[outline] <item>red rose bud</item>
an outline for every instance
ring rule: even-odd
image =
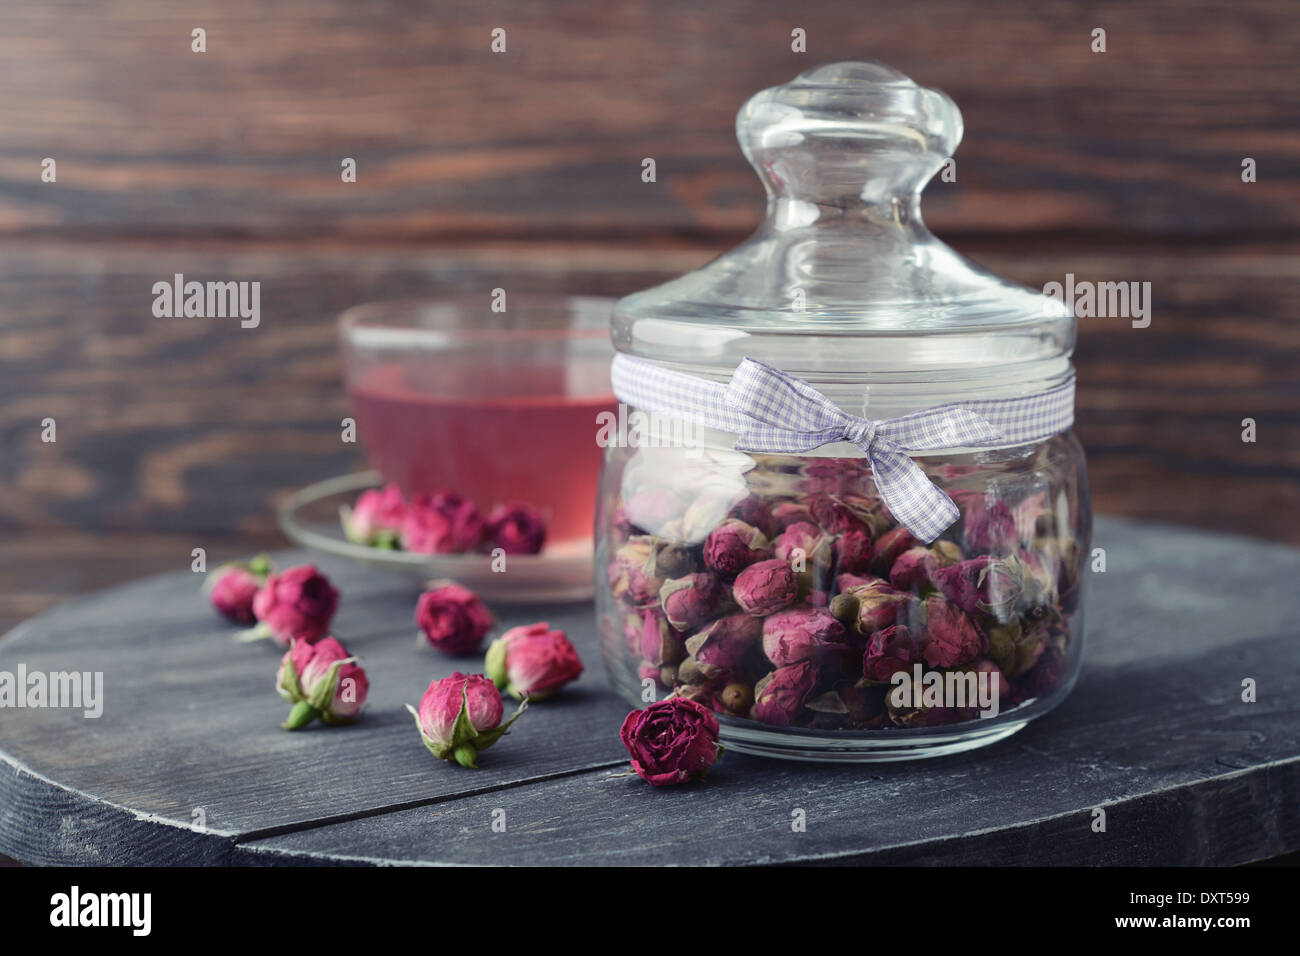
[[[973,506],[966,516],[963,534],[963,543],[966,550],[971,553],[987,552],[1001,554],[1015,549],[1018,541],[1018,534],[1013,514],[1005,502],[999,499],[979,506]]]
[[[988,606],[988,571],[990,560],[988,556],[982,555],[944,568],[936,568],[930,576],[931,582],[943,595],[967,613],[977,613]]]
[[[583,666],[573,645],[562,631],[550,629],[546,622],[509,629],[488,647],[485,665],[486,674],[499,689],[507,692],[516,699],[540,700],[550,696],[582,673]]]
[[[487,532],[487,526],[478,508],[470,501],[458,493],[450,490],[444,490],[433,495],[427,499],[428,506],[442,513],[449,523],[451,547],[447,550],[459,553],[474,551],[484,540]]]
[[[870,538],[874,519],[871,508],[871,502],[867,499],[825,494],[816,494],[809,497],[809,507],[815,522],[831,535],[840,535],[853,530],[865,532]]]
[[[775,505],[772,509],[772,516],[778,530],[784,530],[795,524],[802,523],[815,524],[811,511],[806,504],[796,501],[784,501]]]
[[[876,580],[864,586],[855,587],[839,595],[832,601],[831,610],[836,617],[846,622],[854,631],[863,636],[868,636],[877,631],[895,624],[906,617],[913,600],[909,594],[896,590],[884,581]]]
[[[700,573],[665,581],[660,592],[660,605],[669,623],[679,631],[693,630],[718,615],[724,606],[726,598],[725,590],[711,574]]]
[[[488,515],[486,536],[490,547],[500,549],[510,555],[528,555],[540,553],[543,549],[546,537],[546,524],[540,512],[527,504],[513,503],[496,506]]]
[[[271,564],[268,555],[259,555],[248,563],[234,562],[222,565],[208,575],[205,584],[210,602],[217,611],[233,622],[251,625],[255,620],[253,601],[258,589],[262,586],[271,570]]]
[[[752,717],[764,723],[780,726],[787,726],[800,718],[818,680],[820,672],[811,660],[802,660],[790,665],[778,668],[760,680],[754,687],[755,702],[751,712]]]
[[[271,573],[253,599],[253,610],[258,623],[254,628],[240,635],[240,640],[247,641],[270,638],[279,646],[287,649],[292,641],[315,642],[327,634],[339,600],[339,593],[325,576],[312,565],[303,565],[290,568],[279,574]]]
[[[500,694],[493,682],[482,675],[469,676],[456,671],[452,676],[431,682],[423,697],[418,708],[406,707],[414,716],[424,744],[438,758],[456,762],[468,768],[477,768],[477,754],[496,742],[523,713],[527,705],[523,705],[507,722],[502,723],[504,709]]]
[[[920,546],[909,549],[897,558],[890,572],[890,584],[901,590],[919,590],[932,585],[932,575],[935,570],[953,565],[961,560],[961,551],[953,542],[938,541],[929,547]]]
[[[418,599],[414,618],[428,643],[439,650],[449,654],[469,654],[475,651],[494,623],[493,618],[476,594],[461,585],[448,581],[435,582]]]
[[[798,598],[799,584],[794,572],[788,563],[779,558],[755,563],[740,574],[733,584],[733,597],[744,611],[755,616],[765,616],[790,605]]]
[[[867,531],[860,529],[852,529],[840,535],[835,541],[836,569],[842,573],[864,573],[869,569],[873,552],[872,539]]]
[[[842,650],[849,637],[843,625],[829,611],[819,608],[792,608],[772,614],[763,621],[762,629],[764,653],[771,662],[778,667],[813,658],[828,650]]]
[[[411,503],[404,517],[400,535],[400,543],[403,548],[414,553],[428,554],[451,553],[460,550],[455,530],[450,519],[441,511],[433,506],[426,496]]]
[[[719,679],[738,669],[748,653],[755,646],[762,630],[762,621],[745,613],[734,613],[715,620],[686,641],[686,649],[689,653],[694,666],[705,680]]]
[[[870,575],[858,575],[845,573],[837,575],[835,580],[836,588],[839,592],[847,592],[855,588],[876,584],[889,584],[886,580]]]
[[[721,751],[718,741],[719,726],[716,718],[710,709],[694,701],[678,697],[672,697],[628,714],[620,731],[620,738],[629,753],[634,771],[644,780],[654,786],[669,786],[703,778],[716,761]]]
[[[657,603],[664,580],[659,575],[655,560],[656,541],[652,536],[634,536],[617,549],[607,569],[611,590],[615,598],[630,606],[641,607]]]
[[[380,489],[368,489],[359,496],[354,506],[340,508],[340,516],[345,535],[351,542],[393,550],[397,545],[408,506],[398,485],[391,483]]]
[[[779,535],[774,543],[773,556],[790,565],[798,554],[802,554],[807,565],[829,568],[833,557],[833,551],[830,538],[817,525],[806,522],[798,522],[789,526]]]
[[[754,495],[750,495],[731,507],[729,517],[736,518],[757,529],[766,537],[771,538],[780,530],[771,510],[761,499]]]
[[[366,673],[334,637],[327,637],[313,644],[295,640],[282,659],[277,677],[277,689],[281,696],[295,705],[283,726],[288,730],[296,730],[316,719],[328,724],[343,724],[352,722],[357,718],[366,700],[369,684]]]
[[[936,595],[925,600],[926,623],[922,654],[925,661],[933,667],[951,667],[969,662],[988,651],[987,639],[973,619],[959,607],[943,597]]]
[[[921,544],[904,527],[897,527],[886,532],[879,536],[874,545],[874,552],[870,567],[871,572],[882,577],[889,575],[893,565],[904,552]]]
[[[660,607],[646,608],[642,613],[642,624],[637,633],[637,644],[635,649],[643,660],[658,667],[678,664],[686,654],[680,633],[671,626]]]
[[[921,659],[921,647],[906,625],[895,625],[877,631],[870,636],[863,659],[863,674],[868,680],[888,684],[895,673],[908,670],[913,664]]]
[[[736,518],[728,518],[710,532],[705,539],[703,554],[705,566],[725,578],[732,578],[745,568],[757,561],[769,559],[772,555],[770,545],[763,533],[756,528]]]

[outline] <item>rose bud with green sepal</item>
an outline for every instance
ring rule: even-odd
[[[417,600],[415,619],[425,640],[432,646],[445,653],[457,655],[474,653],[495,622],[493,617],[476,594],[459,584],[449,581],[436,581]]]
[[[812,660],[802,660],[790,665],[778,668],[758,681],[754,689],[755,701],[750,714],[753,718],[765,723],[777,726],[786,726],[799,721],[803,718],[806,705],[820,677],[818,666]]]
[[[884,581],[875,580],[865,585],[854,586],[832,599],[830,609],[833,614],[859,635],[867,637],[876,631],[906,619],[914,599],[910,594],[895,589]]]
[[[516,699],[535,701],[545,699],[582,674],[583,666],[576,650],[563,631],[551,629],[546,622],[510,628],[490,645],[486,655],[485,672],[498,688]]]
[[[317,719],[327,724],[345,724],[356,720],[367,698],[369,683],[365,671],[335,638],[327,637],[313,644],[295,640],[282,658],[276,684],[279,694],[294,705],[283,727],[288,730],[296,730]]]
[[[390,550],[398,548],[401,530],[408,506],[400,489],[394,482],[380,488],[372,488],[363,492],[352,507],[343,506],[340,510],[340,519],[346,538],[355,543]]]
[[[664,580],[657,568],[655,557],[658,542],[652,536],[642,535],[631,538],[617,549],[607,568],[608,578],[613,596],[624,604],[634,607],[643,607],[657,603]]]
[[[755,563],[743,571],[735,580],[732,591],[735,601],[745,612],[755,616],[765,616],[780,610],[794,603],[799,596],[799,583],[795,574],[787,562],[779,558]]]
[[[262,554],[247,562],[230,562],[219,567],[210,573],[205,580],[205,587],[212,607],[229,620],[246,625],[254,623],[256,619],[253,608],[253,600],[273,568],[268,555]]]
[[[712,710],[695,701],[680,697],[671,697],[628,714],[620,730],[620,738],[629,753],[634,772],[653,786],[669,786],[702,779],[718,759],[722,749],[718,743],[719,726]]]
[[[675,665],[681,662],[686,653],[681,633],[670,624],[660,608],[646,608],[642,613],[642,625],[639,633],[637,650],[644,661],[658,666]]]
[[[758,561],[770,559],[772,555],[771,543],[759,529],[735,518],[728,518],[710,532],[704,540],[703,557],[706,567],[726,579],[733,578],[748,566]]]
[[[665,581],[660,591],[660,606],[670,624],[679,631],[691,631],[722,613],[727,603],[726,590],[712,574],[699,573]]]
[[[407,705],[415,720],[425,746],[440,759],[456,762],[467,768],[477,769],[477,754],[500,739],[523,713],[527,706],[526,701],[510,719],[503,723],[504,708],[500,694],[493,682],[484,676],[457,672],[449,677],[431,682],[422,699],[418,710]]]
[[[292,641],[315,642],[327,634],[339,601],[339,593],[327,578],[312,565],[300,565],[269,575],[254,597],[252,608],[258,624],[237,636],[240,641],[251,641],[269,638],[281,647],[288,648]]]

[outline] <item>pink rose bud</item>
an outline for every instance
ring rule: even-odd
[[[755,495],[749,495],[731,507],[729,517],[736,518],[757,529],[766,537],[770,538],[780,530],[769,506]]]
[[[352,508],[343,507],[340,512],[341,520],[346,537],[355,543],[389,549],[396,548],[407,509],[405,499],[399,487],[393,482],[380,489],[368,489],[361,494]]]
[[[761,620],[745,613],[733,613],[711,622],[686,641],[686,648],[700,674],[707,680],[719,679],[738,669],[751,648],[757,643],[762,629]]]
[[[699,703],[678,697],[672,697],[628,714],[620,731],[620,738],[630,754],[633,769],[641,778],[654,786],[666,786],[702,779],[717,760],[721,750],[718,741],[719,725],[712,711]]]
[[[625,604],[634,607],[643,607],[658,603],[660,591],[664,581],[658,570],[655,559],[656,547],[655,539],[647,535],[633,537],[617,549],[611,560],[607,569],[609,583],[614,597]]]
[[[932,584],[932,575],[936,570],[950,566],[961,561],[963,556],[960,548],[956,544],[946,541],[936,541],[931,547],[917,546],[906,551],[896,559],[890,573],[890,584],[901,590],[920,590]]]
[[[763,533],[756,528],[736,518],[728,518],[710,532],[705,540],[703,554],[705,565],[724,578],[733,578],[742,570],[757,561],[769,559],[772,555],[770,545]]]
[[[669,623],[679,631],[693,630],[718,615],[725,604],[725,590],[711,574],[699,573],[665,581],[660,592],[660,605]]]
[[[546,524],[541,512],[527,504],[514,503],[498,505],[494,508],[487,519],[487,534],[490,547],[502,549],[507,555],[526,555],[537,554],[542,551],[546,537]]]
[[[877,579],[864,586],[856,586],[836,596],[831,602],[830,609],[835,616],[860,635],[867,636],[880,629],[891,626],[905,619],[913,602],[912,596],[892,588],[889,584]]]
[[[782,501],[771,509],[772,516],[778,530],[784,530],[795,524],[802,523],[815,524],[811,511],[805,503],[796,501]]]
[[[972,553],[984,552],[1002,554],[1015,549],[1018,543],[1018,533],[1011,509],[1004,501],[997,499],[990,503],[982,502],[980,506],[974,506],[967,512],[964,524],[963,543],[967,552]]]
[[[659,667],[678,664],[686,654],[680,633],[670,625],[661,608],[646,608],[642,613],[641,626],[637,633],[635,650],[644,661]]]
[[[223,565],[209,574],[205,582],[210,602],[215,609],[229,620],[246,625],[254,623],[253,599],[272,568],[268,555],[259,555],[248,563],[234,562]]]
[[[400,535],[400,543],[405,550],[422,554],[452,553],[458,550],[456,537],[450,519],[431,504],[426,495],[410,503],[404,518]]]
[[[938,594],[927,599],[924,604],[926,621],[922,652],[925,661],[933,667],[951,667],[969,662],[988,652],[988,640],[973,619],[958,606]]]
[[[787,726],[796,721],[803,715],[805,706],[819,679],[819,670],[812,660],[802,660],[790,665],[778,668],[760,680],[754,687],[755,701],[751,714],[754,719],[777,726]]]
[[[897,527],[884,533],[875,541],[874,552],[870,568],[873,573],[880,577],[888,576],[894,563],[902,553],[920,544],[904,527]]]
[[[942,568],[936,568],[930,575],[930,580],[939,592],[969,615],[987,608],[989,595],[988,571],[990,559],[986,554]]]
[[[367,698],[369,683],[365,672],[334,637],[327,637],[313,644],[295,640],[282,659],[277,678],[277,689],[280,695],[295,704],[283,728],[295,730],[317,719],[327,724],[349,724],[357,718]]]
[[[830,567],[833,556],[833,548],[830,538],[817,525],[807,522],[796,522],[787,527],[777,538],[774,543],[773,554],[775,558],[790,564],[802,555],[806,566]]]
[[[870,680],[883,683],[890,682],[894,674],[900,671],[909,671],[912,665],[921,660],[921,648],[906,625],[895,625],[874,632],[869,638],[863,660],[863,676]]]
[[[743,610],[754,616],[765,616],[792,604],[798,598],[799,586],[795,574],[788,563],[779,558],[755,563],[743,571],[737,578],[733,586],[733,597]]]
[[[491,644],[487,652],[485,666],[486,673],[499,689],[507,692],[516,699],[542,700],[582,674],[583,666],[573,645],[562,631],[550,629],[545,622],[509,629]]]
[[[269,575],[254,597],[253,610],[258,624],[240,636],[240,640],[247,641],[271,638],[279,647],[288,648],[292,641],[315,642],[327,634],[339,600],[339,593],[325,576],[312,565],[300,565]]]
[[[477,596],[465,587],[450,581],[436,582],[418,598],[415,614],[416,621],[429,644],[448,654],[467,654],[475,652],[494,623],[493,617]]]
[[[417,499],[417,503],[440,513],[446,518],[448,526],[448,546],[442,550],[458,553],[473,552],[483,541],[487,532],[487,525],[477,507],[470,501],[455,491],[445,490],[424,498]]]
[[[504,709],[500,694],[494,683],[486,677],[455,672],[449,677],[431,682],[423,697],[417,710],[408,706],[408,710],[414,715],[424,744],[438,758],[459,763],[463,766],[477,769],[477,753],[494,744],[522,714],[527,705],[523,704],[510,719],[502,724]]]
[[[869,502],[863,499],[840,495],[819,494],[809,497],[809,505],[814,521],[827,532],[837,536],[853,530],[865,532],[870,538],[874,519]]]
[[[828,651],[843,651],[849,636],[842,623],[827,610],[820,608],[792,608],[772,614],[764,620],[762,627],[764,653],[773,664],[779,667],[814,658]]]
[[[866,573],[869,569],[873,552],[873,546],[870,534],[864,529],[850,529],[839,536],[835,541],[836,568],[841,573]]]

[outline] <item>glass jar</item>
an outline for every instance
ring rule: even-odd
[[[613,318],[620,428],[608,434],[596,518],[597,615],[610,680],[627,701],[640,706],[669,695],[695,700],[717,712],[724,742],[733,750],[796,759],[859,761],[911,759],[960,751],[1005,738],[1064,699],[1078,675],[1083,639],[1082,596],[1092,521],[1083,454],[1072,432],[1074,318],[1060,302],[993,276],[931,236],[920,217],[919,190],[947,163],[961,138],[961,116],[952,101],[880,63],[827,64],[753,97],[737,115],[737,138],[768,190],[768,218],[749,240],[693,273],[618,301]],[[834,435],[811,430],[795,442],[785,419],[775,447],[728,417],[739,409],[761,420],[789,398],[811,417],[835,420]],[[1036,407],[1043,396],[1066,396],[1066,415],[1046,430],[1007,428],[1007,407]],[[744,365],[777,376],[757,400],[735,390]],[[990,416],[978,438],[952,423],[971,411]],[[938,422],[923,441],[889,443],[921,420]],[[912,499],[924,492],[933,500],[918,513]],[[620,392],[619,361],[628,363]]]

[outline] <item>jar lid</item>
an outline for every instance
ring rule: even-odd
[[[763,181],[768,194],[767,219],[747,241],[692,273],[621,299],[614,308],[613,337],[618,351],[711,378],[726,379],[744,357],[754,358],[815,383],[920,385],[932,402],[937,382],[963,394],[994,394],[1047,387],[1069,377],[1075,327],[1071,311],[1056,299],[998,277],[964,258],[928,232],[920,215],[920,191],[954,152],[963,130],[959,109],[943,92],[922,87],[894,69],[876,62],[845,62],[820,66],[752,97],[736,116],[741,149]]]

